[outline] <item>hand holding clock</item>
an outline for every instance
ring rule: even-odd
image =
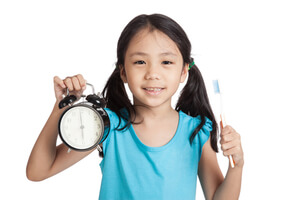
[[[84,90],[86,86],[86,82],[82,75],[78,73],[78,75],[65,78],[66,79],[61,79],[57,76],[54,77],[54,87],[56,102],[50,115],[48,119],[40,133],[35,144],[34,145],[27,164],[26,174],[28,179],[34,181],[40,181],[48,178],[64,170],[77,162],[86,156],[94,150],[86,151],[82,152],[72,151],[71,153],[67,153],[69,148],[64,144],[57,144],[58,129],[57,125],[60,118],[62,114],[66,109],[59,109],[58,104],[64,97],[67,91],[67,87],[71,95],[75,95],[79,99]],[[73,128],[72,124],[73,120],[80,131],[80,129],[78,126],[80,120],[79,115],[73,117],[78,117],[73,119],[70,114],[70,120],[67,119],[65,129],[71,131],[70,134],[76,132],[70,128]],[[79,134],[78,134],[71,138],[75,142],[78,140],[82,140],[82,134],[79,130]],[[86,122],[82,118],[82,123]],[[85,139],[87,138],[87,135],[84,135]],[[85,129],[87,127],[85,124]]]
[[[60,109],[65,108],[58,121],[58,132],[61,139],[65,145],[74,150],[81,151],[88,151],[94,148],[99,145],[102,140],[103,135],[104,131],[104,124],[108,124],[109,119],[105,110],[104,109],[105,104],[105,100],[99,96],[95,94],[93,85],[88,83],[84,80],[83,76],[79,74],[75,76],[66,78],[62,81],[58,76],[54,77],[54,85],[55,93],[56,97],[59,102],[58,106]],[[82,94],[86,87],[86,85],[91,86],[94,93],[86,96]],[[79,99],[82,98],[86,101],[75,103],[76,99]],[[67,96],[64,96],[66,91]]]
[[[71,93],[72,94],[79,98],[83,92],[86,88],[86,81],[81,74],[78,74],[78,75],[67,77],[64,79],[63,80],[61,79],[57,76],[54,77],[54,88],[55,94],[57,101],[61,101],[62,100],[64,95],[66,95],[66,91],[67,87],[68,89]]]

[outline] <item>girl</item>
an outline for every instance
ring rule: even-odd
[[[106,84],[102,93],[107,102],[107,110],[111,124],[110,131],[106,140],[101,144],[103,149],[103,159],[100,165],[103,174],[99,199],[119,200],[128,199],[182,200],[195,199],[196,181],[198,175],[206,199],[238,199],[240,191],[242,172],[244,161],[239,134],[232,127],[227,126],[221,130],[221,148],[225,156],[232,155],[235,161],[235,168],[229,167],[225,180],[218,165],[216,154],[218,150],[217,143],[217,133],[218,127],[210,105],[201,73],[191,57],[191,45],[183,29],[173,20],[163,15],[154,14],[137,16],[124,29],[119,39],[117,50],[118,59],[115,69]],[[67,88],[79,97],[84,90],[87,84],[81,74],[63,79],[54,76],[54,86],[56,98],[56,102],[53,110],[34,146],[27,165],[27,178],[34,181],[43,180],[60,172],[77,162],[93,151],[80,152],[72,151],[67,154],[68,148],[63,144],[56,146],[57,134],[57,125],[59,117],[63,111],[58,109],[58,104]],[[188,74],[188,80],[182,91],[175,109],[171,108],[171,99],[178,88],[179,84],[185,81]],[[133,105],[127,96],[124,83],[128,84],[133,96]]]

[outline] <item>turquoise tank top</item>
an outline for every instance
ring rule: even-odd
[[[132,125],[128,128],[122,131],[115,130],[119,123],[119,119],[117,115],[109,109],[106,109],[110,119],[110,129],[108,137],[103,143],[103,149],[104,157],[100,164],[102,175],[102,179],[99,198],[101,200],[194,200],[196,192],[197,176],[198,163],[200,159],[203,145],[209,138],[212,127],[212,123],[207,117],[203,128],[198,132],[191,145],[189,139],[193,131],[201,122],[200,117],[191,117],[179,110],[179,121],[176,133],[173,137],[166,145],[159,147],[153,147],[147,146],[140,141],[135,132]],[[125,125],[126,121],[121,119],[121,128]]]

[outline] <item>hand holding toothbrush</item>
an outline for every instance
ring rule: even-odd
[[[221,129],[221,135],[220,133],[221,138],[220,142],[222,151],[224,156],[231,156],[233,160],[229,162],[234,162],[234,166],[243,166],[244,162],[243,149],[242,151],[241,140],[240,134],[235,131],[231,126],[228,125]],[[222,127],[222,123],[221,126]]]
[[[219,96],[220,108],[220,122],[221,138],[220,142],[222,151],[224,156],[228,156],[230,162],[230,166],[234,169],[235,165],[240,165],[242,166],[244,162],[243,159],[243,151],[241,145],[240,135],[230,126],[226,126],[225,118],[224,115],[222,98],[222,94],[220,91],[219,85],[219,81],[217,80],[213,80],[214,92]]]

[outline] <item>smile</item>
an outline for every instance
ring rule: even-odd
[[[157,92],[162,90],[162,88],[143,88],[148,91],[152,91]]]
[[[162,92],[164,88],[154,87],[151,87],[147,88],[143,88],[148,94],[153,95],[158,95]]]

